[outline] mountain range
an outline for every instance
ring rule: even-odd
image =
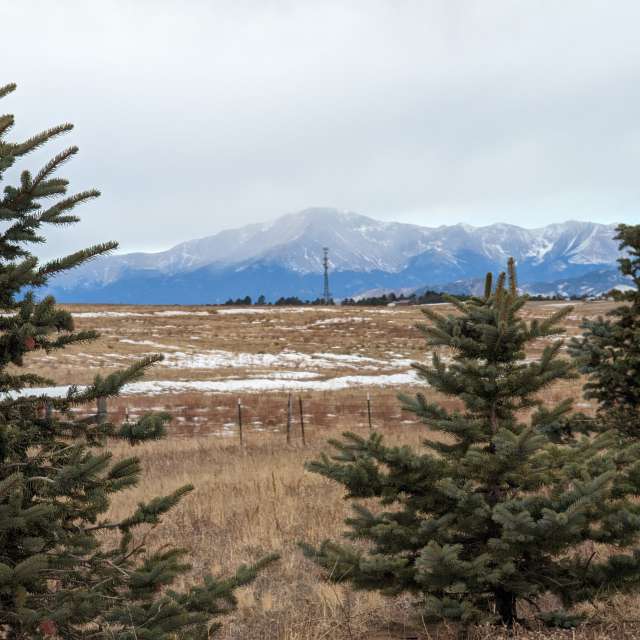
[[[517,260],[521,288],[533,293],[598,294],[624,282],[615,269],[619,252],[614,237],[615,225],[572,221],[531,230],[507,223],[478,227],[462,224],[434,227],[375,220],[355,213],[326,208],[311,208],[262,224],[253,224],[178,244],[168,250],[155,253],[133,253],[100,257],[53,280],[47,292],[66,302],[174,304],[220,303],[229,298],[264,295],[270,301],[282,296],[317,297],[322,293],[322,247],[329,247],[331,290],[336,298],[355,296],[371,290],[409,290],[432,289],[459,292],[472,290],[485,272],[503,270],[510,255]]]

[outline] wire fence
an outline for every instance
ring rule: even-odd
[[[250,443],[252,434],[263,432],[282,433],[283,443],[306,446],[307,442],[323,432],[338,427],[347,430],[380,430],[401,424],[418,424],[412,415],[402,411],[394,391],[386,390],[378,394],[359,390],[336,394],[296,394],[292,393],[254,394],[234,398],[224,395],[155,396],[151,401],[146,397],[128,396],[98,399],[95,411],[78,409],[78,417],[94,416],[99,423],[110,422],[117,424],[135,421],[147,412],[162,410],[171,414],[172,418],[169,428],[170,435],[186,437],[203,435],[236,438],[242,447]],[[51,418],[52,411],[49,406],[46,411]]]

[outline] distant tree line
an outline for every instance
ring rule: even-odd
[[[421,305],[448,302],[450,293],[429,290],[419,294],[414,293],[407,295],[403,294],[387,293],[377,296],[371,296],[354,298],[350,297],[341,300],[339,304],[343,306],[386,306],[390,304],[398,304]],[[226,306],[317,306],[326,304],[323,298],[316,298],[312,300],[305,300],[295,296],[281,296],[274,302],[267,301],[265,295],[260,295],[255,301],[248,295],[241,298],[230,298],[222,304]],[[569,300],[576,301],[588,299],[587,295],[577,296],[556,295],[539,295],[528,295],[527,299],[531,301],[556,301]],[[455,294],[456,299],[464,301],[469,300],[473,296],[462,294]],[[328,304],[332,305],[336,304],[332,298]]]
[[[349,298],[342,300],[341,304],[347,306],[383,306],[394,303],[417,304],[430,304],[443,302],[447,302],[447,294],[430,290],[418,295],[414,293],[407,295],[403,294],[397,295],[392,292],[388,294],[383,294],[379,296],[362,297],[357,299]],[[469,296],[458,296],[459,299],[465,299]]]
[[[419,295],[414,293],[409,295],[392,293],[360,298],[346,298],[339,302],[343,306],[384,306],[392,303],[403,302],[410,304],[427,304],[447,301],[446,294],[433,291],[428,291]],[[301,299],[297,296],[281,296],[274,302],[267,301],[264,295],[260,295],[255,301],[248,295],[241,298],[230,298],[223,303],[226,306],[315,306],[327,304],[324,299],[319,297],[312,300]],[[466,299],[470,296],[456,296],[460,299]],[[336,302],[331,299],[328,304],[332,305]]]
[[[254,302],[250,296],[234,299],[230,298],[224,302],[224,306],[250,306],[254,305],[259,306],[315,306],[328,304],[332,305],[336,303],[331,299],[327,304],[322,298],[318,298],[311,300],[304,300],[296,296],[280,297],[274,302],[267,301],[264,295],[260,295]]]

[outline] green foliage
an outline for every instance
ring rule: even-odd
[[[571,346],[572,352],[578,359],[582,372],[590,377],[585,387],[585,397],[597,400],[601,415],[610,424],[623,433],[636,438],[640,437],[640,226],[619,225],[616,238],[620,243],[620,249],[627,253],[618,260],[621,273],[629,278],[630,288],[626,291],[615,291],[611,294],[622,304],[610,311],[606,319],[601,317],[595,320],[585,320],[582,325],[584,333],[581,338],[573,340]]]
[[[116,243],[101,244],[43,265],[28,251],[29,243],[43,243],[42,227],[66,225],[76,221],[75,207],[99,195],[95,189],[68,196],[67,181],[54,175],[60,166],[78,151],[74,146],[57,155],[35,175],[22,170],[17,186],[6,186],[0,202],[0,331],[0,632],[12,640],[55,636],[66,638],[162,640],[212,637],[213,619],[235,607],[234,589],[251,581],[273,557],[268,557],[251,566],[242,566],[233,577],[221,579],[206,575],[202,583],[178,593],[170,586],[190,569],[183,549],[166,547],[153,551],[146,549],[146,535],[192,489],[191,485],[140,504],[134,513],[116,522],[106,516],[114,495],[138,483],[142,468],[136,457],[115,461],[106,446],[108,438],[121,438],[133,444],[163,437],[169,415],[151,414],[117,427],[96,415],[79,420],[70,409],[118,394],[124,385],[138,379],[160,356],[146,358],[126,369],[100,378],[84,389],[72,387],[64,398],[21,396],[23,388],[50,382],[40,376],[15,373],[29,353],[38,349],[48,352],[96,338],[95,332],[75,331],[71,314],[58,308],[50,296],[38,301],[33,293],[54,275],[116,248]],[[0,116],[0,178],[23,156],[73,128],[66,123],[17,144],[5,141],[14,117]],[[14,90],[14,84],[0,88],[0,98]]]
[[[415,413],[431,431],[422,449],[387,445],[377,433],[366,439],[350,433],[331,443],[335,452],[310,463],[308,468],[342,484],[354,505],[354,515],[347,520],[351,545],[325,541],[318,549],[303,545],[306,554],[327,570],[329,579],[388,594],[415,593],[426,620],[453,620],[468,624],[491,621],[511,626],[517,619],[523,601],[535,608],[541,596],[552,593],[566,609],[614,591],[635,591],[640,583],[640,553],[619,551],[637,542],[640,531],[640,507],[635,499],[640,489],[640,442],[620,450],[615,432],[585,434],[584,416],[571,415],[571,402],[541,404],[546,392],[556,382],[575,378],[572,362],[561,357],[561,320],[572,311],[567,306],[547,319],[526,321],[521,312],[526,299],[517,293],[515,266],[510,260],[508,275],[501,273],[494,288],[488,276],[484,297],[461,301],[451,298],[456,312],[446,316],[427,307],[424,312],[430,322],[421,327],[432,355],[431,364],[414,365],[420,376],[435,392],[458,400],[458,408],[450,409],[420,393],[414,397],[400,396],[405,410]],[[575,624],[578,618],[560,611],[541,613],[540,618],[557,627]],[[544,345],[540,356],[531,360],[525,354],[533,341]],[[608,544],[615,553],[592,553],[594,543]],[[378,502],[376,512],[356,501]]]

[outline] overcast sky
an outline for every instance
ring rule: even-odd
[[[640,222],[640,8],[638,0],[495,0],[308,0],[54,1],[0,0],[2,79],[19,83],[18,92],[2,101],[0,111],[16,113],[15,138],[64,120],[77,126],[66,142],[80,145],[81,153],[63,170],[77,190],[97,186],[104,196],[82,210],[83,223],[53,237],[48,253],[58,254],[106,238],[120,240],[122,251],[163,249],[180,241],[314,206],[332,206],[386,219],[434,226],[462,222],[478,225],[501,221],[532,227],[569,219]],[[48,154],[63,148],[60,140],[49,147]]]

